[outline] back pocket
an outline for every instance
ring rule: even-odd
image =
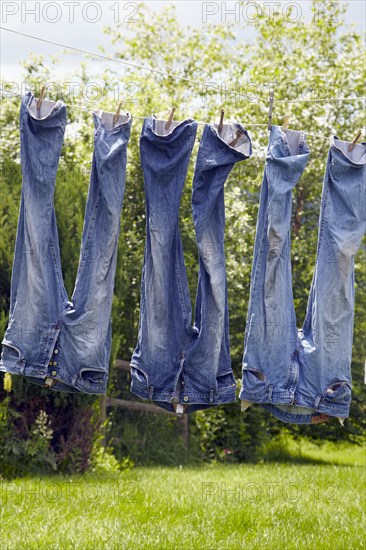
[[[218,391],[223,390],[234,387],[236,387],[236,381],[234,376],[232,372],[227,372],[229,373],[222,374],[218,374],[217,377],[217,389]]]
[[[339,403],[348,403],[351,399],[351,387],[349,383],[345,381],[339,381],[341,382],[334,383],[328,386],[325,393],[325,398],[327,402],[336,404]]]
[[[144,385],[149,386],[149,379],[147,373],[140,368],[141,367],[132,366],[131,364],[131,369],[130,374],[131,372],[131,377],[139,383]]]
[[[94,369],[88,368],[81,368],[79,374],[81,380],[86,383],[90,385],[94,385],[99,386],[107,382],[108,377],[108,373],[103,370]]]
[[[8,362],[13,363],[17,362],[24,357],[24,356],[21,350],[16,346],[8,341],[4,340],[2,343],[3,348],[2,349],[1,359],[5,365]]]
[[[263,393],[266,388],[267,383],[266,376],[264,373],[256,369],[243,369],[243,387],[246,393],[252,394],[256,394]]]

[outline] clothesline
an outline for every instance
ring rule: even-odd
[[[199,81],[185,77],[181,77],[177,75],[141,65],[123,60],[104,55],[99,53],[93,52],[57,42],[26,33],[0,26],[0,30],[3,30],[20,35],[37,40],[43,42],[58,46],[71,50],[75,51],[95,57],[140,69],[145,70],[179,80],[187,81],[188,82],[207,86],[208,83],[206,82]],[[228,92],[239,93],[236,91],[228,90]]]
[[[90,109],[79,105],[64,103],[67,107],[81,110],[93,113],[96,109]],[[3,93],[21,97],[23,95],[20,93],[14,92],[6,90],[0,89],[0,93]],[[314,137],[327,140],[331,139],[329,137],[305,132],[307,137],[308,136]],[[245,124],[244,127],[267,127],[267,124]],[[133,118],[143,120],[147,117],[141,116],[137,116],[133,115]],[[198,125],[206,125],[208,122],[200,121],[196,121]]]
[[[91,113],[95,111],[95,109],[91,109],[79,105],[64,103],[67,107],[86,111]],[[330,140],[330,136],[326,136],[305,132],[306,136],[314,137],[326,140]],[[267,127],[267,124],[245,124],[244,127]],[[6,93],[17,96],[21,96],[23,94],[0,89],[0,93]],[[147,117],[141,116],[137,116],[133,115],[133,118],[143,120]],[[196,121],[198,125],[206,125],[208,122],[200,121]]]
[[[91,113],[95,111],[97,109],[92,109],[79,105],[67,103],[64,103],[64,105],[71,108],[83,110]],[[0,89],[0,93],[4,93],[21,97],[22,95],[21,93],[9,91],[8,90]],[[268,125],[266,124],[247,124],[244,126],[250,126],[252,127],[257,126],[261,126],[263,127]],[[133,115],[133,118],[144,120],[147,117],[141,116]],[[196,121],[198,125],[203,125],[207,124],[207,122],[201,121]]]
[[[0,30],[4,30],[16,34],[61,47],[98,58],[110,61],[163,75],[178,80],[186,81],[206,87],[213,83],[196,80],[163,71],[142,65],[104,55],[99,53],[86,50],[40,37],[32,34],[25,33],[8,28],[0,26]],[[279,100],[275,99],[275,103],[313,102],[364,101],[366,96],[360,97],[325,98],[315,99],[295,99],[297,100],[287,99]],[[231,93],[241,95],[237,90],[225,90],[225,93]],[[266,104],[268,100],[258,100]]]
[[[93,52],[43,38],[4,27],[0,26],[0,29],[19,35],[34,39],[43,42],[58,46],[95,57],[140,69],[145,70],[166,76],[175,79],[185,81],[207,87],[209,82],[200,81],[181,76],[145,66]],[[366,97],[355,97],[349,98],[344,97],[340,98],[301,99],[292,100],[290,99],[279,100],[272,98],[272,103],[287,103],[310,102],[314,103],[327,102],[360,101],[366,100]],[[93,109],[78,105],[65,103],[65,105],[71,108],[83,110],[89,112],[93,112]],[[328,140],[331,138],[324,136],[310,133],[306,133],[307,136],[315,137],[321,139]],[[245,127],[265,127],[269,125],[264,124],[246,124]],[[21,96],[22,94],[1,89],[0,92]],[[225,90],[225,93],[232,93],[241,95],[238,91],[230,90]],[[146,117],[140,116],[134,116],[134,118],[143,120]],[[200,121],[196,123],[200,125],[204,125],[208,122]],[[267,101],[259,99],[263,103]]]

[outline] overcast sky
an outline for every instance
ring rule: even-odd
[[[134,23],[134,19],[138,17],[138,4],[133,2],[100,1],[92,2],[88,0],[70,1],[51,1],[47,0],[39,2],[2,0],[0,5],[1,15],[1,26],[34,35],[91,51],[96,51],[99,44],[108,45],[109,37],[103,34],[103,28],[108,25],[112,26],[118,21],[122,21],[129,29]],[[180,0],[172,3],[176,5],[178,18],[182,25],[204,26],[206,21],[218,22],[247,20],[254,19],[261,2],[245,2],[246,8],[241,8],[239,2],[208,2]],[[59,54],[62,49],[30,38],[18,36],[6,31],[1,31],[1,79],[5,81],[19,81],[23,70],[19,63],[31,53],[48,55]],[[302,0],[295,2],[277,0],[264,2],[266,13],[270,13],[277,4],[286,16],[288,6],[293,5],[292,17],[308,20],[312,17],[310,2]],[[362,0],[350,0],[346,19],[347,23],[353,23],[361,30],[365,30],[366,22],[366,3]],[[72,69],[77,68],[84,56],[77,54],[72,56],[61,56],[62,62],[60,66],[61,73],[67,73]],[[166,1],[147,1],[149,8],[153,10],[160,10]],[[245,40],[253,39],[254,33],[250,28],[245,30]],[[329,1],[330,17],[334,6]]]

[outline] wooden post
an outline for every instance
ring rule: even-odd
[[[144,412],[163,414],[171,415],[172,413],[165,409],[159,407],[155,405],[147,403],[131,401],[116,398],[108,397],[107,396],[106,403],[107,406],[114,406],[119,407],[126,410]]]

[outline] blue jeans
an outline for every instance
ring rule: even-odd
[[[56,220],[53,202],[56,176],[66,124],[66,109],[64,103],[44,101],[39,112],[32,92],[23,97],[20,115],[22,182],[20,209],[12,274],[9,322],[3,341],[0,370],[23,376],[35,383],[55,390],[96,394],[105,393],[108,377],[111,337],[111,324],[110,319],[116,263],[117,243],[120,225],[120,216],[125,186],[126,150],[131,128],[131,117],[121,116],[113,128],[113,114],[98,112],[93,113],[95,128],[92,167],[83,231],[80,258],[74,291],[70,301],[67,295],[62,276]]]
[[[243,380],[240,398],[244,403],[244,408],[251,402],[257,403],[281,420],[293,423],[319,423],[334,417],[348,417],[351,398],[351,364],[354,300],[354,270],[353,259],[360,245],[366,226],[366,144],[358,144],[352,152],[348,152],[348,144],[334,137],[329,152],[323,186],[316,262],[303,329],[297,330],[292,291],[290,251],[290,234],[292,191],[305,167],[309,154],[304,136],[301,132],[289,131],[285,134],[275,125],[271,132],[261,193],[254,253],[243,362]]]
[[[199,261],[199,273],[194,324],[192,325],[192,310],[178,222],[180,200],[198,125],[192,120],[175,123],[166,131],[163,122],[148,117],[144,122],[140,142],[140,149],[146,196],[146,243],[142,276],[140,320],[137,344],[131,359],[131,391],[142,398],[149,399],[170,411],[186,413],[220,404],[234,401],[236,385],[230,362],[229,329],[224,241],[225,216],[224,211],[224,183],[235,163],[251,155],[251,143],[246,130],[234,146],[228,144],[233,141],[233,131],[240,126],[224,125],[220,138],[215,126],[205,125],[200,144],[193,182],[192,203]]]

